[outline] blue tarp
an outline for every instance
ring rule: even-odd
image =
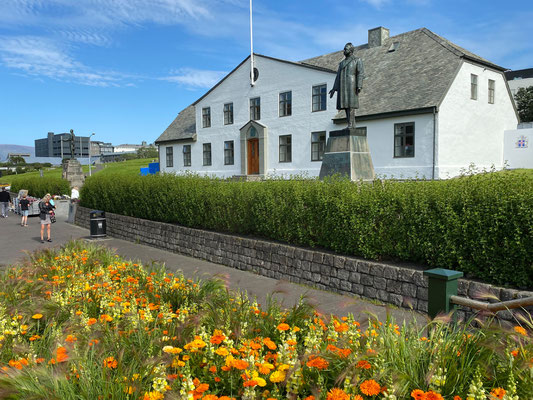
[[[147,176],[149,173],[149,168],[147,167],[143,167],[145,168],[140,168],[140,175],[145,176]]]
[[[155,174],[160,171],[160,166],[158,162],[154,162],[156,163],[149,163],[149,173],[151,174]]]

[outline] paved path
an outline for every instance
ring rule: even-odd
[[[281,281],[209,262],[114,238],[106,238],[95,242],[113,249],[120,255],[133,260],[138,260],[144,264],[157,263],[164,263],[169,271],[181,270],[187,278],[203,278],[218,277],[226,281],[230,288],[247,291],[249,295],[257,297],[259,303],[264,304],[269,293],[288,308],[294,305],[302,295],[321,312],[328,314],[332,313],[341,316],[351,313],[361,322],[367,321],[367,314],[375,315],[383,322],[389,314],[398,322],[416,320],[420,323],[427,321],[424,315],[393,307],[383,306],[378,303],[310,288],[302,285]],[[67,223],[67,213],[59,211],[56,224],[52,224],[52,243],[40,244],[40,222],[38,217],[30,217],[28,227],[20,227],[20,216],[11,213],[9,218],[0,220],[0,265],[9,265],[21,261],[27,253],[38,249],[58,246],[72,239],[89,239],[89,230]]]

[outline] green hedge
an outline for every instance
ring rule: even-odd
[[[207,178],[163,175],[117,179],[112,176],[94,176],[86,181],[81,193],[82,206],[135,217],[218,231],[259,236],[299,245],[324,248],[346,254],[381,260],[400,260],[464,271],[468,276],[494,283],[524,288],[533,288],[533,175],[507,172],[469,176],[443,181],[376,181],[372,184],[360,184],[342,180],[322,182],[315,180],[269,180],[262,182],[231,182]]]
[[[28,194],[33,197],[42,198],[48,193],[52,195],[70,195],[70,185],[68,181],[64,179],[53,177],[44,177],[28,176],[30,177],[21,176],[19,177],[13,178],[11,185],[11,192],[17,193],[20,190],[24,189],[28,190]]]

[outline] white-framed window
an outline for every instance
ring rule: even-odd
[[[279,162],[291,162],[292,160],[292,135],[283,135],[279,137]]]
[[[320,85],[316,85],[312,87],[312,110],[313,112],[326,110],[327,106],[327,86],[325,83]]]
[[[474,74],[471,74],[471,99],[476,100],[477,100],[478,96],[478,76]]]
[[[203,164],[204,166],[208,166],[212,165],[211,147],[211,143],[204,143],[203,146]]]
[[[255,97],[257,98],[251,98],[250,101],[250,120],[260,120],[261,115],[260,110],[260,97]]]
[[[206,128],[211,127],[211,118],[210,107],[204,107],[206,108],[202,108],[202,124],[203,128]]]
[[[326,144],[326,134],[325,130],[320,132],[311,132],[311,161],[322,161],[325,150]]]
[[[223,113],[224,111],[224,125],[229,125],[234,123],[233,112],[233,103],[225,103],[224,106]]]
[[[494,104],[495,100],[495,81],[490,79],[488,81],[488,103],[490,104]]]
[[[224,144],[224,164],[227,165],[234,165],[234,141],[225,141]]]
[[[414,157],[415,153],[414,141],[415,137],[415,122],[409,122],[407,123],[399,123],[394,125],[394,157],[397,158],[410,157]]]
[[[173,147],[171,146],[167,147],[166,148],[166,167],[173,167]]]
[[[279,115],[280,117],[289,116],[292,114],[292,93],[291,91],[287,91],[279,94]]]
[[[191,145],[184,145],[183,148],[183,160],[184,166],[191,166]]]

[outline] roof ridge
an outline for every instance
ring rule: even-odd
[[[421,28],[421,32],[422,32],[446,49],[457,56],[461,57],[466,55],[467,54],[455,47],[450,45],[448,41],[439,35],[424,27],[425,28]]]

